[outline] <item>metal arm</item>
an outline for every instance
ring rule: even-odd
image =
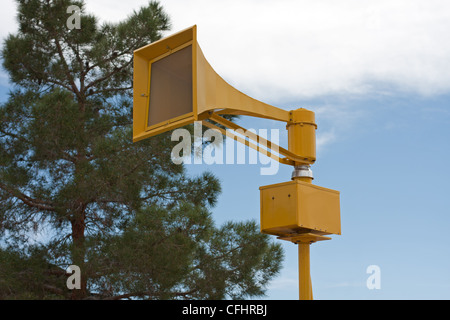
[[[258,112],[250,113],[236,110],[232,112],[228,109],[223,109],[216,112],[210,111],[203,113],[202,119],[202,124],[207,127],[218,131],[224,135],[234,139],[259,152],[283,164],[291,165],[295,168],[292,176],[292,180],[298,178],[302,180],[310,182],[313,178],[309,166],[315,162],[315,134],[316,126],[313,112],[302,108],[290,112],[267,105],[266,113],[262,114]],[[288,150],[253,133],[238,125],[220,116],[220,114],[238,114],[243,115],[265,117],[269,115],[271,109],[273,115],[277,114],[281,116],[283,111],[288,115],[287,119],[276,119],[287,123],[288,137]],[[237,130],[242,130],[248,140],[239,136],[233,132]],[[230,130],[225,130],[206,120],[209,120],[221,125]]]

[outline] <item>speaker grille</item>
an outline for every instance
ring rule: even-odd
[[[193,111],[192,57],[192,45],[188,46],[152,63],[151,68],[149,101],[148,126],[152,126],[189,113]]]

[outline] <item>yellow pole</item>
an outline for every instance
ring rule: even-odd
[[[299,300],[313,300],[312,294],[312,290],[310,274],[310,243],[302,242],[298,242],[298,248],[299,270]]]
[[[314,112],[301,108],[290,112],[290,121],[287,126],[288,134],[288,150],[305,158],[315,161],[316,157],[316,144],[315,131],[317,127],[315,123],[315,117]],[[298,249],[299,271],[299,300],[312,300],[313,298],[310,270],[310,241],[297,241]],[[292,179],[312,183],[313,178],[309,166],[305,166],[301,164],[296,164]]]

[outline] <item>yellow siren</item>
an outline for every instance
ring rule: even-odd
[[[196,25],[168,37],[164,38],[134,51],[133,108],[133,141],[135,142],[200,120],[211,119],[233,130],[241,127],[227,121],[219,115],[225,114],[244,115],[276,120],[286,122],[289,133],[289,150],[279,147],[279,152],[285,158],[276,158],[273,154],[268,155],[282,163],[291,165],[312,164],[316,160],[315,147],[315,134],[316,126],[313,112],[302,108],[291,111],[284,110],[267,104],[252,98],[237,90],[224,81],[214,70],[205,58],[197,42]],[[206,125],[211,127],[210,122],[202,122]],[[301,137],[301,141],[292,137]]]
[[[260,187],[260,206],[261,232],[277,236],[281,239],[298,244],[299,252],[299,287],[300,299],[312,299],[312,291],[310,278],[309,245],[314,242],[331,239],[325,235],[341,233],[339,192],[312,184],[312,172],[309,168],[316,160],[315,116],[313,112],[303,108],[287,111],[267,104],[249,97],[226,83],[213,69],[205,58],[197,42],[197,34],[196,25],[138,49],[134,53],[133,106],[133,143],[141,140],[200,120],[204,126],[212,128],[261,152],[258,144],[265,146],[268,150],[263,154],[280,162],[294,167],[291,181]],[[288,133],[288,148],[284,149],[248,131],[249,135],[244,139],[234,133],[243,128],[223,117],[227,114],[251,116],[285,122]]]
[[[220,110],[219,114],[233,114],[248,115],[284,121],[289,121],[289,111],[279,109],[249,97],[230,86],[214,71],[204,56],[197,42],[196,25],[163,39],[157,41],[139,49],[134,52],[134,89],[133,141],[137,141],[150,136],[188,124],[206,117],[208,111]]]

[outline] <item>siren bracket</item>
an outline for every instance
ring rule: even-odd
[[[211,129],[217,130],[223,135],[236,140],[257,151],[283,164],[295,166],[299,163],[308,165],[314,162],[295,154],[284,148],[252,132],[234,123],[209,110],[207,119],[215,122],[225,127],[230,130],[225,130],[205,120],[202,120],[202,125]],[[245,134],[245,139],[236,134],[236,130],[242,130]],[[278,156],[274,153],[277,153],[283,157]],[[255,142],[256,144],[252,143],[251,141]]]

